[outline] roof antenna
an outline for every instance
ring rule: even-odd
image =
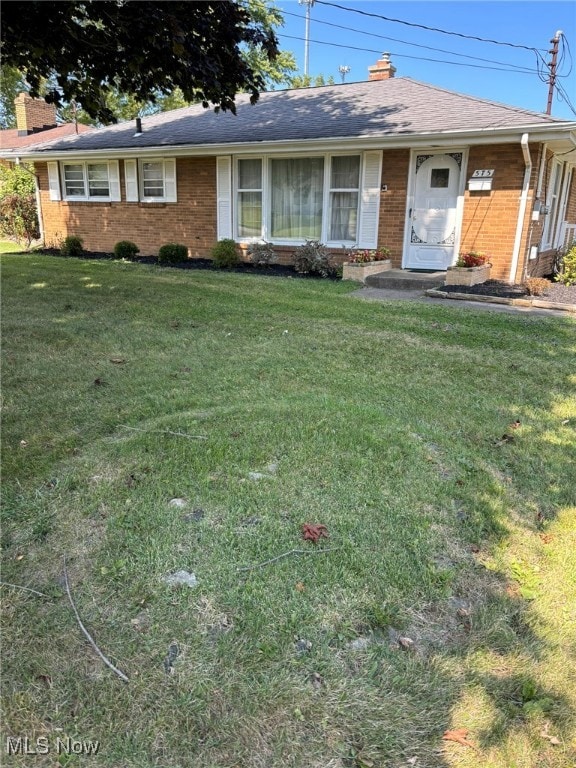
[[[342,82],[343,83],[345,82],[345,78],[347,74],[351,71],[351,67],[347,65],[342,65],[338,67],[338,70],[341,76]]]

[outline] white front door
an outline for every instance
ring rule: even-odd
[[[413,160],[411,192],[408,211],[404,268],[444,270],[454,263],[454,251],[457,240],[459,220],[458,199],[460,195],[462,152],[441,154],[416,154]]]

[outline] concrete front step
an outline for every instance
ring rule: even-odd
[[[425,290],[440,286],[444,284],[446,275],[445,271],[431,272],[426,272],[397,269],[391,269],[384,272],[368,276],[365,281],[365,285],[376,288],[384,289],[388,288],[398,290]]]

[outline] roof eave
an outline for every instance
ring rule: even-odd
[[[303,139],[254,142],[239,142],[207,144],[158,145],[147,147],[129,147],[94,149],[72,148],[60,150],[0,151],[0,159],[20,159],[31,161],[72,159],[92,157],[125,158],[152,156],[212,156],[226,154],[253,154],[264,153],[271,154],[298,151],[310,152],[317,148],[328,150],[348,147],[353,143],[355,148],[368,149],[386,149],[452,146],[458,144],[475,145],[519,142],[524,133],[528,133],[535,139],[541,142],[564,140],[576,143],[576,122],[559,124],[529,124],[511,127],[494,127],[471,130],[441,131],[401,135],[353,136],[330,138]]]

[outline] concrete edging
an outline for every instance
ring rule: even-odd
[[[549,309],[563,311],[571,313],[576,313],[576,305],[559,303],[534,298],[528,299],[519,298],[515,299],[454,292],[448,292],[437,289],[429,289],[425,291],[425,295],[434,298],[450,299],[470,301],[482,303],[491,303],[522,307]]]

